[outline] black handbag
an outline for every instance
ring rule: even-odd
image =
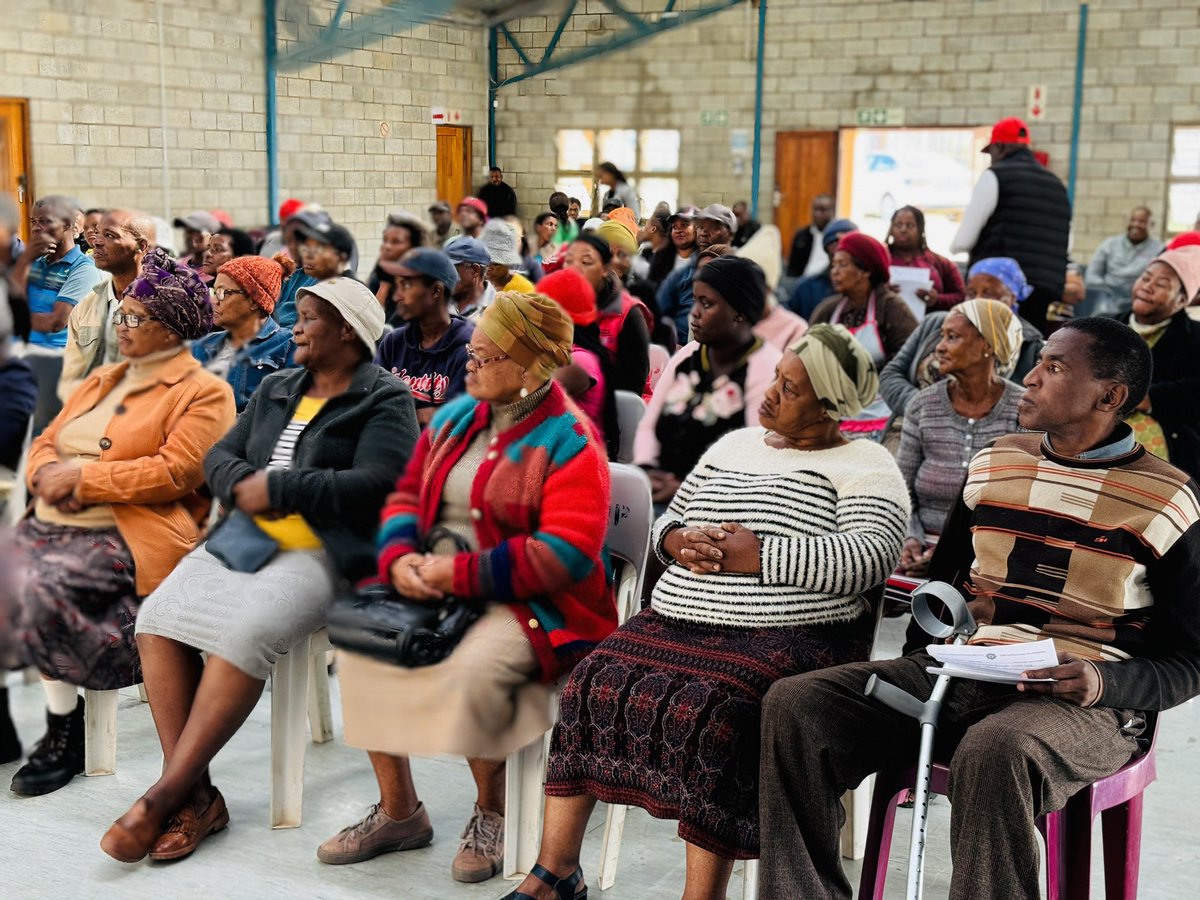
[[[227,568],[233,571],[244,573],[255,573],[268,564],[280,550],[279,543],[259,527],[250,516],[234,509],[214,527],[205,544],[206,550]]]
[[[399,595],[390,584],[376,583],[335,599],[327,615],[327,631],[331,643],[336,647],[364,655],[389,664],[411,667],[433,665],[448,657],[474,622],[482,616],[484,604],[451,597],[435,601],[414,601]],[[430,549],[442,539],[452,539],[460,552],[469,550],[464,541],[447,529],[440,527],[430,532],[423,545]]]

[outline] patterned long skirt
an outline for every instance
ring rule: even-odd
[[[560,721],[553,732],[546,789],[547,796],[593,795],[605,802],[639,806],[658,818],[678,820],[678,835],[685,841],[728,859],[749,859],[759,855],[758,788],[761,700],[774,681],[809,671],[868,658],[872,624],[870,615],[848,624],[739,629],[709,626],[665,617],[647,609],[623,624],[576,667],[561,697]]]
[[[45,676],[94,690],[110,690],[140,682],[141,669],[133,634],[139,601],[135,587],[134,563],[131,553],[116,528],[86,529],[41,522],[31,517],[22,521],[15,530],[15,543],[28,568],[20,596],[17,637],[23,646],[26,663],[37,667]]]

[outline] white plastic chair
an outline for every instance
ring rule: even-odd
[[[658,381],[670,361],[671,355],[668,349],[662,345],[652,344],[649,347],[649,361],[650,365],[649,378],[651,389],[657,386]]]
[[[645,403],[640,396],[628,391],[618,390],[614,392],[617,411],[617,416],[620,433],[620,439],[617,463],[629,463],[633,462],[634,442],[638,425],[644,415],[646,407]]]
[[[322,629],[299,643],[289,652],[279,657],[272,672],[271,701],[271,827],[275,829],[294,828],[301,826],[302,812],[304,760],[306,751],[305,722],[309,723],[314,744],[332,740],[333,732],[326,654],[331,648],[326,631]]]
[[[85,705],[84,723],[85,741],[85,757],[84,776],[105,776],[115,774],[116,761],[117,712],[120,690],[99,691],[84,689]],[[136,687],[141,702],[147,702],[144,686],[139,683]]]
[[[606,543],[609,554],[620,567],[616,574],[616,600],[618,621],[622,622],[639,607],[645,575],[653,517],[650,481],[642,470],[633,466],[610,462],[611,486],[611,507]],[[544,786],[550,735],[548,731],[544,736],[510,755],[506,765],[505,853],[503,874],[505,878],[513,878],[527,874],[536,862],[541,835],[544,806]],[[564,683],[565,679],[556,686],[555,702]],[[552,716],[557,719],[557,707]]]

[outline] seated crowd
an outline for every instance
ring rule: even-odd
[[[763,859],[759,897],[850,898],[838,856],[839,796],[916,742],[917,724],[862,694],[874,673],[924,698],[932,689],[927,641],[913,628],[902,658],[870,662],[884,585],[893,573],[949,582],[970,598],[981,644],[1056,638],[1061,662],[1018,689],[956,679],[948,696],[953,898],[1039,896],[1034,820],[1131,759],[1152,715],[1200,693],[1200,487],[1200,262],[1200,240],[1145,247],[1148,211],[1136,209],[1126,241],[1106,244],[1102,282],[1115,307],[1104,316],[1071,318],[1067,289],[1030,323],[1020,313],[1033,290],[1019,261],[1002,255],[974,259],[966,271],[929,248],[920,208],[896,209],[883,243],[836,216],[834,198],[818,196],[785,261],[778,230],[718,203],[641,214],[636,189],[605,163],[603,213],[579,224],[581,204],[557,192],[527,231],[496,168],[487,196],[388,215],[368,282],[359,282],[355,237],[320,207],[288,200],[262,246],[209,211],[182,216],[187,255],[174,259],[138,210],[104,210],[88,228],[74,200],[46,196],[33,205],[33,236],[0,304],[0,471],[25,480],[31,502],[11,535],[20,575],[0,596],[0,666],[37,667],[46,693],[47,730],[12,776],[11,791],[32,797],[64,789],[84,767],[84,689],[111,690],[143,682],[164,758],[161,773],[99,839],[104,852],[122,862],[183,859],[230,821],[212,763],[252,712],[276,661],[325,626],[336,601],[356,585],[390,588],[396,603],[461,602],[477,616],[441,661],[418,665],[342,648],[336,656],[346,743],[367,752],[379,789],[369,813],[315,848],[321,862],[340,866],[431,844],[435,832],[412,775],[411,756],[465,756],[477,790],[450,872],[457,882],[482,882],[502,869],[506,757],[551,732],[539,863],[508,899],[564,900],[587,895],[579,848],[597,799],[674,820],[686,849],[686,899],[724,897],[735,860]],[[607,545],[613,465],[627,446],[648,477],[655,512],[643,609],[619,622]],[[23,756],[0,688],[0,764]],[[928,270],[916,307],[894,286],[894,266]],[[15,228],[12,204],[0,204],[0,238]],[[645,408],[636,424],[618,413],[626,401]],[[33,435],[24,471],[16,471],[28,425]]]

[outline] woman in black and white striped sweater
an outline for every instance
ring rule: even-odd
[[[659,818],[675,818],[687,847],[687,896],[723,896],[734,860],[758,857],[759,835],[757,795],[761,699],[774,680],[869,656],[872,620],[861,594],[886,580],[898,560],[909,517],[909,492],[891,455],[878,443],[844,440],[837,425],[875,398],[878,382],[870,356],[842,326],[820,325],[811,329],[781,360],[758,413],[762,425],[731,432],[707,450],[654,528],[653,545],[668,569],[653,591],[652,604],[603,641],[575,670],[562,695],[560,720],[552,739],[540,866],[513,897],[551,897],[547,887],[561,882],[560,897],[580,887],[579,846],[595,800],[640,806]]]

